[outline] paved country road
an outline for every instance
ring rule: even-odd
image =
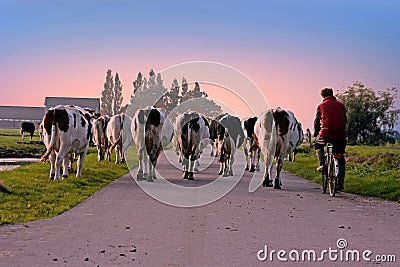
[[[136,183],[128,173],[99,191],[87,200],[64,214],[50,219],[0,227],[0,266],[186,266],[375,266],[398,266],[400,259],[400,204],[342,193],[333,198],[322,194],[320,186],[283,171],[282,177],[283,189],[260,188],[254,193],[247,192],[252,175],[246,173],[234,189],[222,198],[210,204],[194,208],[180,208],[161,203],[146,194]],[[196,176],[196,181],[181,181],[182,173],[162,158],[159,162],[158,169],[163,176],[179,185],[201,185],[215,180],[218,167],[217,162]],[[374,261],[380,259],[393,262],[395,257],[396,263],[385,263]],[[261,262],[258,257],[265,258],[265,247],[268,258]],[[275,250],[280,252],[280,257],[288,262],[280,261]],[[359,261],[352,260],[352,256],[360,255]],[[299,262],[294,261],[298,255]],[[316,257],[314,262],[313,251]]]

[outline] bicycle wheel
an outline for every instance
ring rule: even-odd
[[[335,173],[335,164],[333,155],[330,155],[329,157],[328,172],[329,182],[328,184],[330,196],[333,197],[335,196],[336,190],[337,181]]]

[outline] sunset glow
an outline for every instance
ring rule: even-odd
[[[326,86],[333,87],[335,91],[342,90],[354,81],[361,81],[368,87],[378,90],[400,85],[400,52],[398,45],[400,38],[400,3],[396,1],[288,1],[262,1],[250,4],[246,2],[218,1],[189,2],[185,1],[154,1],[150,2],[124,1],[1,1],[0,6],[0,30],[2,38],[0,45],[0,67],[2,82],[0,105],[42,106],[45,96],[100,97],[107,69],[117,72],[123,84],[124,103],[128,102],[132,94],[132,83],[140,70],[146,77],[152,67],[156,73],[176,64],[198,60],[218,62],[233,67],[249,77],[260,89],[271,108],[279,106],[293,111],[306,128],[311,128],[316,107],[321,100],[319,90]],[[200,84],[210,97],[223,100],[237,110],[239,116],[249,116],[252,110],[238,97],[231,94],[221,87],[208,84]],[[256,99],[257,95],[243,95],[244,99]],[[164,85],[169,88],[170,84],[165,81]]]

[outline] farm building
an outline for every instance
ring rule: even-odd
[[[45,97],[44,107],[38,107],[16,106],[0,106],[0,128],[20,128],[22,121],[28,121],[33,122],[37,128],[38,123],[42,121],[46,111],[50,108],[59,105],[75,105],[80,106],[84,108],[90,108],[96,112],[100,112],[100,98],[81,98],[59,97]]]
[[[42,121],[45,111],[45,107],[37,107],[15,106],[0,106],[0,128],[20,128],[22,121],[29,121],[34,123],[36,127],[38,123]]]
[[[59,105],[74,105],[79,106],[85,108],[89,108],[95,111],[96,112],[100,112],[100,99],[98,98],[80,98],[60,97],[46,97],[44,103],[45,107],[45,111],[46,111],[50,108]]]

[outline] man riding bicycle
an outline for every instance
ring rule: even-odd
[[[314,144],[319,162],[318,171],[323,171],[325,159],[324,147],[327,143],[331,143],[333,146],[332,150],[333,154],[342,155],[338,160],[339,164],[338,183],[337,190],[344,190],[345,164],[345,160],[344,156],[346,144],[346,110],[344,105],[338,101],[333,95],[333,90],[330,88],[325,88],[321,90],[321,95],[323,98],[323,102],[318,106],[314,122],[314,137],[316,137]]]

